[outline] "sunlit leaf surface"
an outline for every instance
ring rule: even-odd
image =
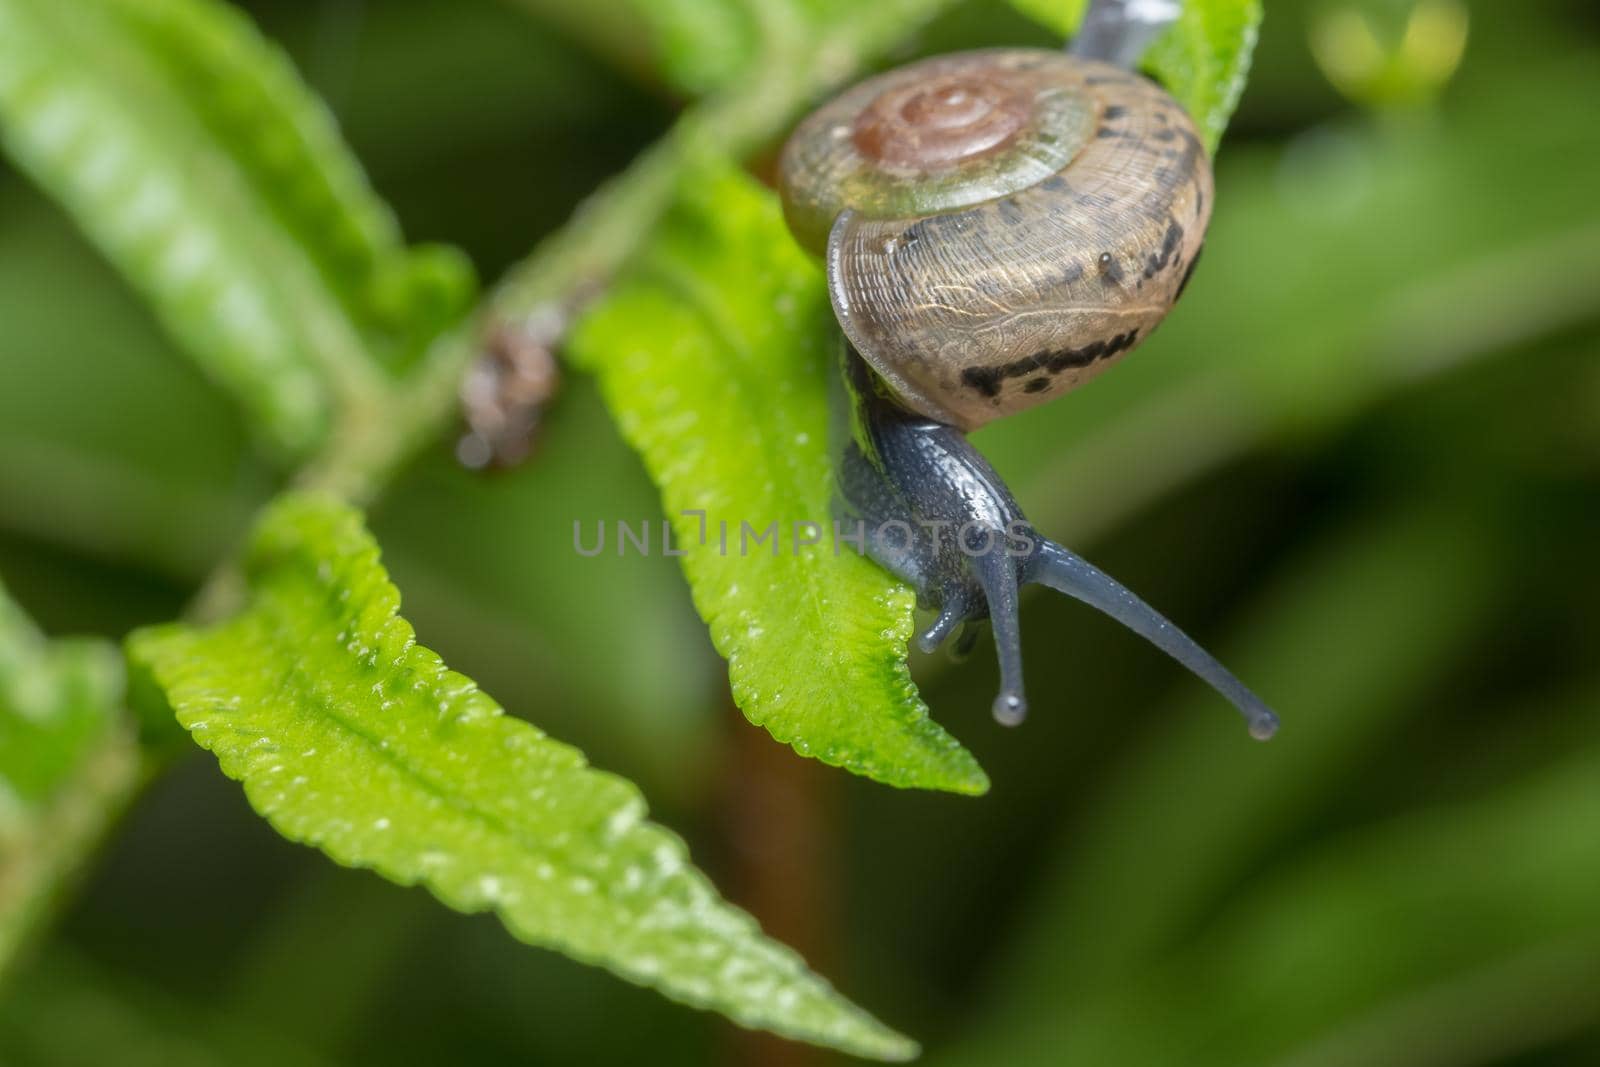
[[[833,535],[828,405],[838,351],[820,272],[788,238],[775,197],[739,174],[710,169],[685,185],[681,200],[639,264],[580,328],[571,347],[578,362],[599,376],[608,405],[660,486],[698,609],[729,664],[734,696],[746,715],[796,751],[894,785],[982,792],[988,782],[970,754],[928,717],[904,662],[915,609],[912,593]]]
[[[244,787],[252,805],[286,837],[315,846],[342,864],[372,868],[400,884],[424,884],[444,903],[464,912],[493,910],[517,938],[557,950],[743,1023],[881,1058],[906,1058],[916,1047],[840,997],[793,952],[763,936],[750,916],[724,902],[688,860],[681,839],[645,819],[645,802],[631,782],[588,767],[581,753],[511,716],[417,641],[357,512],[324,497],[292,496],[276,504],[258,526],[248,556],[249,606],[230,621],[205,631],[175,625],[136,633],[129,641],[130,659],[163,691],[179,721]]]

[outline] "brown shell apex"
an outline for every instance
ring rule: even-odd
[[[1203,242],[1213,197],[1211,166],[1195,127],[1180,105],[1152,82],[1117,67],[1055,51],[1009,48],[937,57],[869,79],[806,119],[785,150],[781,170],[787,212],[799,238],[814,248],[830,223],[825,253],[835,314],[853,346],[910,409],[967,430],[1050,399],[1086,381],[1148,337],[1178,299]]]
[[[986,80],[956,75],[892,88],[879,95],[856,119],[851,132],[855,148],[867,159],[885,166],[930,169],[991,153],[1009,143],[1025,126],[1032,99],[1024,88],[992,78]]]

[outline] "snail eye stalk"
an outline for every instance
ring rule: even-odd
[[[1018,575],[1015,563],[1002,548],[993,548],[974,560],[975,575],[986,599],[999,666],[1000,689],[992,705],[993,716],[1001,725],[1018,726],[1026,717],[1027,705],[1023,687],[1021,638],[1019,614]]]
[[[1053,542],[1040,539],[1037,552],[1024,565],[1024,580],[1057,590],[1103,612],[1163,650],[1231,702],[1245,718],[1250,734],[1261,741],[1271,738],[1278,728],[1278,719],[1266,704],[1190,637],[1121,584],[1080,557]]]
[[[1175,0],[1092,0],[1078,33],[1069,46],[1069,53],[1083,58],[1099,60],[1132,69],[1156,37],[1181,16],[1181,5]]]

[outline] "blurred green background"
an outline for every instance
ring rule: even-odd
[[[1182,308],[1139,355],[1083,393],[984,431],[979,439],[1041,528],[1094,559],[1186,627],[1283,712],[1281,737],[1255,747],[1218,699],[1130,634],[1069,602],[1035,597],[1023,609],[1034,718],[1016,733],[988,721],[993,665],[916,661],[933,712],[977,753],[995,783],[984,799],[899,793],[795,757],[741,719],[672,559],[577,558],[571,523],[656,517],[655,494],[584,380],[569,377],[533,463],[494,478],[457,469],[446,441],[411,465],[373,516],[419,636],[508,706],[639,783],[720,886],[867,1008],[924,1042],[928,1064],[1582,1065],[1600,1063],[1600,115],[1600,12],[1586,0],[1471,4],[1468,46],[1453,79],[1362,69],[1345,9],[1404,15],[1410,3],[1270,1],[1253,76],[1217,162],[1219,201],[1205,259]],[[491,918],[469,918],[278,839],[198,750],[153,786],[109,844],[58,928],[13,978],[0,1005],[0,1064],[823,1063],[832,1055],[753,1035],[507,937]],[[108,633],[172,617],[277,481],[230,405],[172,350],[142,307],[50,204],[14,174],[0,170],[0,572],[19,601],[51,631]],[[489,0],[246,3],[326,99],[411,238],[461,244],[492,279],[667,127],[679,105],[626,49],[597,51],[539,12]],[[891,56],[1048,39],[999,2],[962,3]]]

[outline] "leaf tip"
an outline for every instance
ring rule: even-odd
[[[950,765],[936,768],[934,773],[913,778],[907,785],[965,796],[982,796],[988,793],[991,786],[990,778],[972,755],[964,748],[959,748],[960,757],[951,761]]]
[[[914,1040],[895,1031],[887,1030],[883,1040],[876,1050],[871,1053],[872,1057],[884,1062],[908,1062],[918,1059],[921,1054],[920,1044]]]

